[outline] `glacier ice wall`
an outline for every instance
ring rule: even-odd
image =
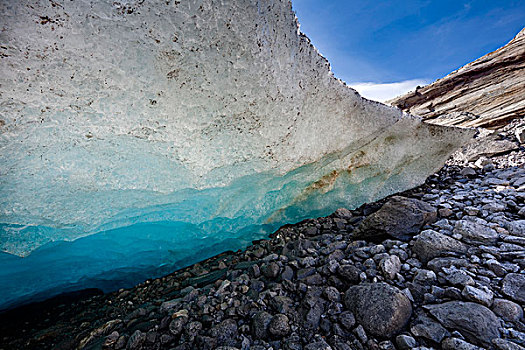
[[[287,223],[326,214],[341,206],[352,207],[419,184],[472,135],[470,131],[429,125],[394,108],[366,100],[333,76],[328,63],[299,31],[289,0],[232,0],[92,1],[4,0],[0,2],[0,251],[0,291],[5,305],[28,296],[86,286],[124,285],[158,272],[159,265],[169,270],[228,248],[239,248]]]

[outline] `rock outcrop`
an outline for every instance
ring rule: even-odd
[[[427,122],[443,125],[453,125],[469,127],[477,127],[494,128],[507,124],[510,120],[525,116],[525,29],[523,29],[506,45],[470,63],[429,85],[419,88],[415,91],[388,101],[392,105],[411,113],[423,117]]]

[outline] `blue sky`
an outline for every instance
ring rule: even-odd
[[[385,89],[395,95],[409,90],[418,85],[431,82],[472,61],[504,45],[525,26],[525,0],[406,0],[402,1],[364,0],[291,0],[301,26],[301,31],[310,37],[313,43],[330,62],[335,75],[358,89],[368,86],[369,92],[375,89],[376,99],[383,100]]]

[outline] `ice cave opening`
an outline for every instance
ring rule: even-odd
[[[430,125],[393,107],[364,99],[331,74],[329,64],[301,32],[289,0],[86,1],[57,3],[41,0],[1,1],[0,20],[3,26],[0,40],[0,309],[82,288],[118,289],[171,271],[226,250],[237,250],[287,224],[329,214],[340,207],[351,208],[421,184],[427,176],[438,170],[451,153],[473,135],[470,130]]]

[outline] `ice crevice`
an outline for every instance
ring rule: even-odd
[[[420,184],[430,174],[438,170],[448,156],[473,135],[471,130],[428,125],[400,110],[361,98],[358,94],[332,75],[328,63],[300,31],[289,1],[233,0],[47,2],[41,1],[1,1],[0,20],[5,28],[0,35],[0,212],[0,296],[0,308],[26,300],[84,287],[118,288],[164,273],[227,249],[238,249],[286,224],[327,214],[340,207],[353,207]]]

